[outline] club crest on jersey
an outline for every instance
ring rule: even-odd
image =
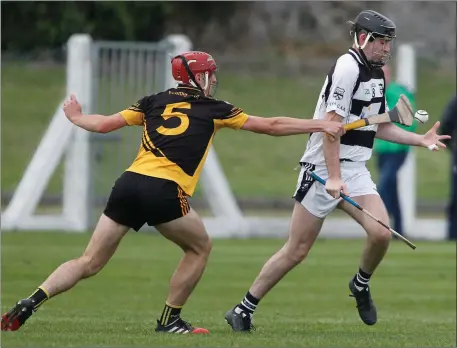
[[[335,92],[334,90],[333,97],[337,100],[341,100],[343,98],[345,91],[345,89],[338,87],[336,87]]]

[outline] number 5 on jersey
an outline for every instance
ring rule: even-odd
[[[189,125],[189,117],[185,114],[178,111],[174,111],[174,109],[190,109],[191,107],[190,103],[184,102],[175,103],[166,105],[165,109],[161,116],[164,120],[171,118],[176,117],[180,119],[180,123],[179,127],[169,128],[163,126],[157,127],[157,132],[163,135],[169,136],[170,135],[179,135],[183,133],[188,129]]]

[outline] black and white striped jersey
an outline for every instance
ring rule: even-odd
[[[369,67],[366,57],[356,49],[350,48],[347,53],[339,57],[327,76],[319,97],[313,119],[324,119],[327,112],[335,111],[339,115],[343,117],[346,124],[362,118],[366,118],[386,111],[386,105],[384,93],[385,80],[382,69]],[[341,139],[340,152],[340,160],[359,162],[365,162],[371,158],[373,144],[377,128],[376,124],[347,132]],[[326,165],[323,150],[323,133],[312,133],[310,137],[304,154],[301,161],[317,165]]]

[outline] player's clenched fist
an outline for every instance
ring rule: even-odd
[[[336,199],[340,197],[340,191],[343,191],[344,194],[348,195],[347,189],[342,179],[331,179],[329,178],[326,183],[325,187],[328,194],[329,194]]]
[[[63,109],[66,116],[71,122],[73,122],[78,118],[82,116],[82,109],[80,104],[76,99],[75,95],[72,94],[68,100],[64,103]]]
[[[340,122],[329,121],[325,121],[326,123],[325,128],[325,132],[333,137],[340,136],[344,134],[345,133],[344,124]]]

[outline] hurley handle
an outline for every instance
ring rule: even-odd
[[[340,197],[347,201],[351,204],[358,208],[361,208],[358,203],[353,200],[342,192],[340,192]],[[326,181],[319,176],[313,172],[308,172],[311,176],[314,179],[320,183],[325,186],[326,185]]]
[[[349,131],[351,130],[360,128],[369,125],[368,119],[361,119],[344,125],[344,127],[345,131]],[[329,136],[333,138],[334,138],[332,135],[328,134],[327,135]]]
[[[368,119],[366,117],[365,119],[361,119],[344,125],[344,129],[347,131],[359,128],[364,127],[369,125]]]

